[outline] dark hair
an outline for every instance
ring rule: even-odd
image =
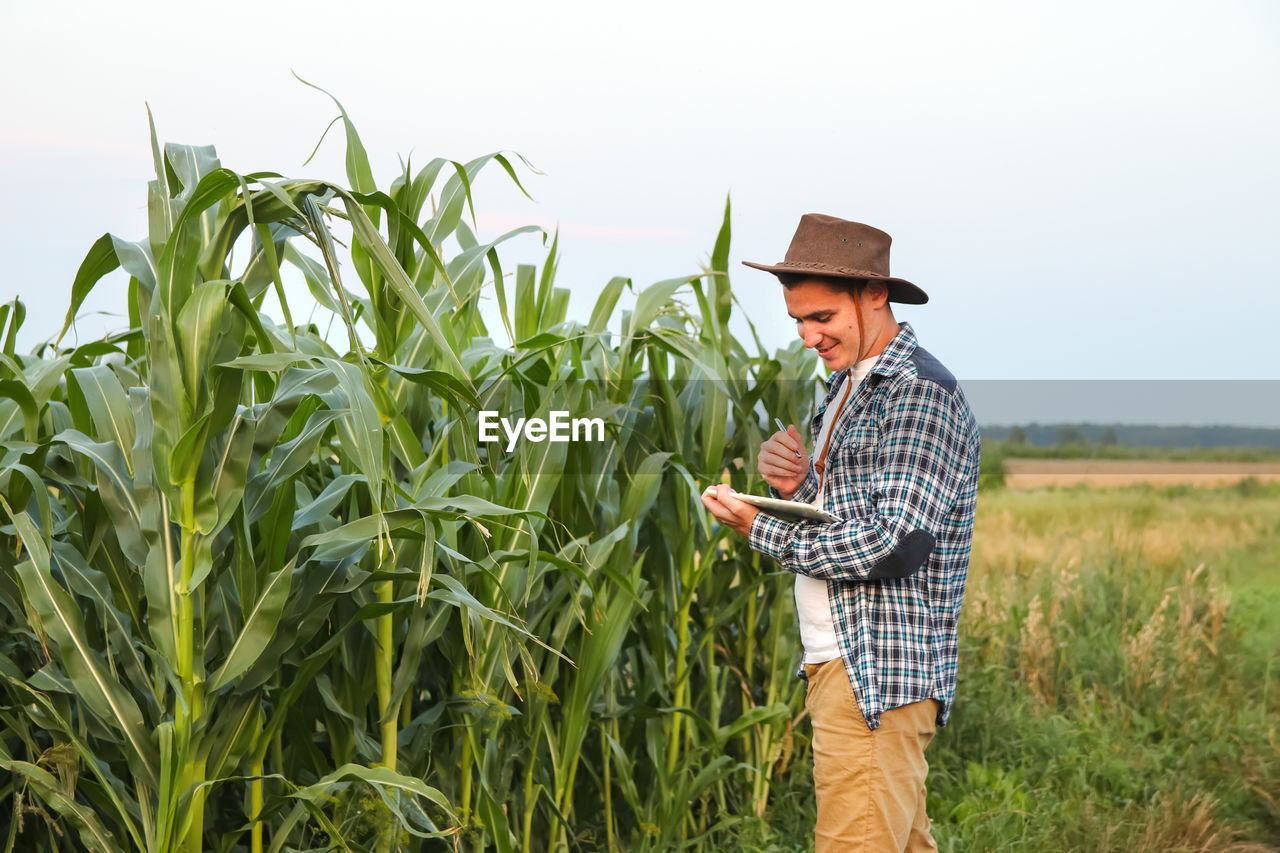
[[[863,279],[854,279],[834,276],[816,275],[801,273],[783,273],[775,273],[779,281],[785,289],[790,289],[805,281],[818,281],[838,289],[847,289],[856,294],[867,286],[869,280]]]

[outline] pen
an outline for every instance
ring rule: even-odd
[[[775,422],[776,424],[782,432],[786,433],[788,428],[783,424],[779,418],[775,417]],[[798,450],[794,452],[796,452],[797,458],[803,458],[803,456]]]

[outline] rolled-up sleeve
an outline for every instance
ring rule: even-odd
[[[953,394],[937,382],[916,378],[891,392],[879,424],[880,434],[869,498],[870,515],[830,524],[788,521],[763,513],[756,514],[749,531],[750,547],[773,557],[785,570],[831,581],[860,582],[911,575],[927,561],[942,522],[954,506],[970,466],[968,422]],[[807,492],[808,480],[799,493]]]

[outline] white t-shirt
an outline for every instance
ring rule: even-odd
[[[827,580],[796,574],[795,592],[800,631],[806,664],[817,664],[838,658],[840,654],[828,593]],[[833,399],[827,411],[813,450],[812,463],[816,466],[817,459],[836,420],[826,416],[839,410],[841,420],[849,414],[849,405],[839,405],[846,394],[852,396],[878,359],[878,355],[861,360],[853,366],[852,381],[847,381],[839,396]],[[825,476],[812,505],[824,508],[827,482]]]

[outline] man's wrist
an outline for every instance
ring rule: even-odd
[[[770,484],[769,489],[773,497],[775,497],[783,500],[791,500],[795,494],[799,491],[799,487],[790,491],[784,491],[775,487]]]
[[[803,503],[808,503],[813,501],[818,492],[816,479],[811,469],[795,491],[785,494],[770,485],[770,491],[773,496],[785,500],[791,500]]]
[[[783,554],[793,538],[799,523],[784,520],[761,511],[752,520],[747,532],[748,545],[754,550],[772,557],[780,562]]]

